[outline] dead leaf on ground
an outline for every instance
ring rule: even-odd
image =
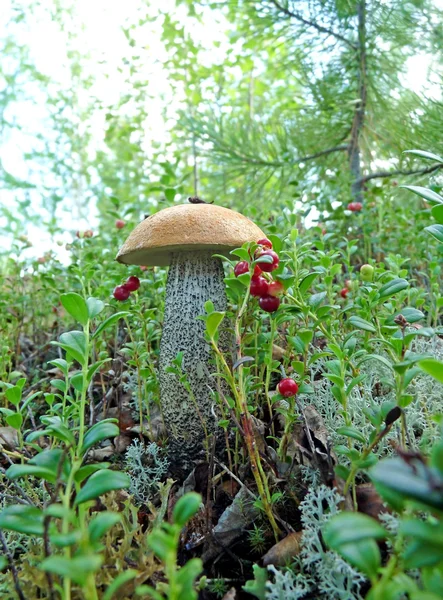
[[[17,431],[11,427],[7,426],[5,427],[0,427],[0,446],[4,445],[11,450],[16,449],[19,443]]]
[[[288,564],[292,561],[293,557],[298,555],[301,550],[301,539],[303,532],[297,532],[289,533],[285,538],[273,546],[263,557],[263,564],[266,568],[268,565],[283,566]]]

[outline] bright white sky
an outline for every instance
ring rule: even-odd
[[[121,28],[147,7],[145,0],[73,0],[65,2],[75,6],[69,30],[60,31],[47,8],[53,4],[44,0],[31,19],[27,16],[26,23],[11,24],[12,0],[1,0],[3,18],[0,24],[0,38],[12,33],[19,42],[26,43],[38,70],[50,77],[53,86],[69,90],[72,83],[67,55],[70,35],[74,35],[73,49],[80,48],[92,57],[85,63],[85,69],[93,75],[95,82],[89,93],[108,104],[116,102],[125,89],[125,73],[119,71],[124,56],[130,56],[131,49]],[[46,107],[44,95],[33,84],[26,84],[25,88],[30,100],[13,103],[5,117],[10,120],[14,118],[21,125],[22,131],[15,130],[0,142],[0,159],[5,169],[16,178],[38,182],[51,175],[47,167],[24,160],[24,154],[36,147],[35,134],[50,135],[45,126]],[[169,105],[168,118],[173,118],[181,99],[173,96],[162,64],[167,56],[160,40],[160,25],[154,21],[139,30],[140,40],[146,47],[144,79],[150,82],[150,95],[147,99],[149,118],[143,138],[145,153],[150,154],[150,140],[165,141],[167,126],[163,119],[162,108]],[[173,0],[151,0],[148,9],[149,15],[157,15],[160,11],[173,10],[189,28],[189,34],[209,48],[201,60],[208,64],[223,60],[226,49],[226,24],[210,10],[205,10],[205,26],[186,21],[184,7],[174,8]],[[405,85],[430,96],[441,97],[439,81],[429,86],[428,73],[430,58],[425,56],[415,56],[410,62]],[[44,230],[30,225],[27,232],[35,242],[30,252],[37,257],[50,248],[61,250]],[[104,111],[97,110],[91,125],[99,148],[101,146],[105,124]],[[88,221],[75,213],[70,221],[71,230],[94,227],[94,215],[89,214]],[[88,103],[88,92],[78,88],[79,104]],[[1,201],[14,206],[13,193],[1,197]],[[19,0],[20,8],[26,12],[32,0]],[[32,198],[39,211],[39,196],[37,191]],[[220,49],[214,49],[213,42],[216,38],[220,43]],[[436,0],[436,4],[443,8],[443,0]]]

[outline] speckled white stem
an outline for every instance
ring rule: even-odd
[[[227,307],[223,266],[219,258],[212,258],[211,254],[203,251],[178,253],[173,255],[167,281],[164,321],[160,349],[159,371],[161,406],[169,438],[169,445],[171,461],[179,461],[184,469],[189,468],[194,458],[204,458],[204,431],[195,405],[175,374],[165,372],[179,352],[183,352],[183,368],[209,434],[215,431],[218,419],[215,415],[219,412],[211,395],[211,389],[215,389],[215,379],[209,376],[216,368],[211,362],[211,349],[204,339],[205,323],[195,318],[205,313],[204,307],[205,301],[212,300],[216,311],[225,311]]]

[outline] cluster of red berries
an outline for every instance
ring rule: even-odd
[[[280,282],[268,279],[261,274],[264,273],[270,273],[279,267],[279,256],[272,248],[272,242],[266,238],[257,241],[259,247],[255,253],[255,259],[266,256],[270,257],[272,261],[259,263],[254,265],[254,270],[251,278],[250,289],[250,294],[259,298],[259,305],[265,312],[275,312],[278,308],[280,304],[280,296],[284,290],[283,286]],[[250,271],[250,263],[247,261],[241,261],[234,267],[234,273],[236,277]]]
[[[290,397],[295,396],[298,392],[298,384],[291,378],[283,378],[277,386],[277,390],[282,396],[286,397]]]
[[[347,209],[353,212],[357,212],[361,211],[363,207],[362,203],[358,202],[352,202],[347,205]]]
[[[138,277],[134,276],[130,276],[125,283],[125,284],[115,287],[113,294],[114,298],[119,301],[124,301],[128,299],[131,293],[139,289],[140,287],[140,281]]]

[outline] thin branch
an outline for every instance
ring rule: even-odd
[[[423,169],[407,170],[403,170],[401,169],[393,171],[380,171],[371,173],[360,179],[357,183],[363,184],[370,180],[378,178],[387,178],[392,177],[398,175],[422,175],[431,173],[443,168],[443,163],[439,163],[437,164]]]
[[[348,150],[349,146],[348,144],[343,144],[306,156],[297,158],[290,162],[283,162],[279,161],[275,162],[267,161],[264,159],[256,158],[236,152],[233,152],[231,148],[229,150],[229,154],[230,154],[244,163],[260,166],[279,168],[293,165],[312,160],[331,153]]]
[[[19,580],[19,576],[14,562],[14,559],[7,545],[6,539],[2,531],[0,529],[0,542],[4,553],[8,561],[11,571],[13,577],[15,590],[20,600],[26,600],[26,599],[20,586]]]
[[[357,46],[352,42],[340,34],[328,28],[324,27],[313,21],[306,19],[301,15],[297,13],[291,12],[288,8],[283,6],[276,1],[278,0],[270,0],[274,6],[286,15],[299,21],[306,25],[315,29],[322,33],[325,33],[341,41],[353,49],[357,49]]]

